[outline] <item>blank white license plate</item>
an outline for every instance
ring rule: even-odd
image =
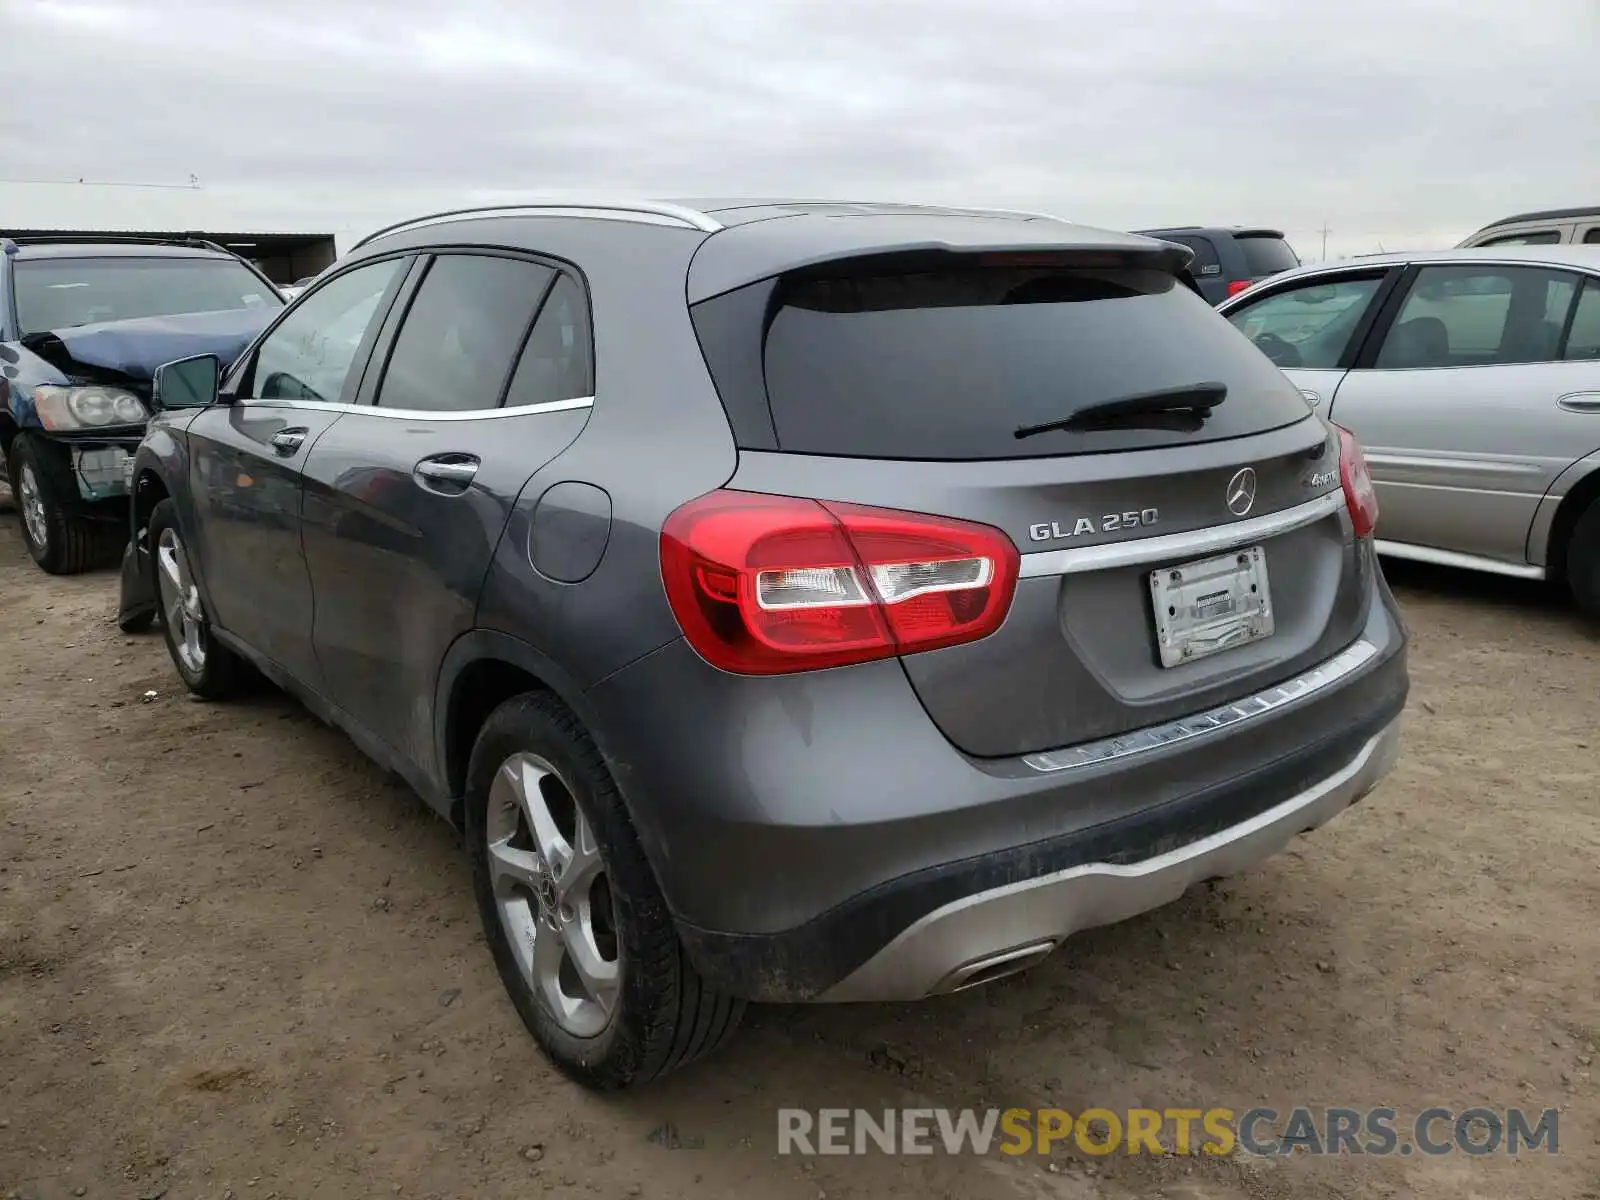
[[[1163,667],[1174,667],[1263,639],[1273,634],[1274,626],[1266,564],[1263,549],[1259,546],[1152,572],[1149,577],[1158,647]]]

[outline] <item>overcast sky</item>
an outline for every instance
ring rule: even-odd
[[[364,232],[377,222],[464,199],[585,192],[660,196],[797,194],[1037,208],[1115,228],[1177,223],[1252,223],[1286,228],[1304,257],[1318,257],[1326,221],[1330,254],[1452,243],[1490,219],[1523,209],[1600,201],[1600,2],[1590,0],[1341,0],[1313,5],[1289,0],[654,0],[449,0],[316,0],[0,0],[0,225],[123,220]],[[53,185],[51,180],[180,184],[195,175],[198,191]]]

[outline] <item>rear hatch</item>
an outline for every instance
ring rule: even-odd
[[[932,719],[952,743],[975,757],[1013,756],[1109,736],[1228,702],[1290,676],[1352,642],[1364,620],[1367,588],[1340,490],[1337,440],[1276,368],[1175,275],[1170,251],[1052,251],[854,255],[741,287],[691,306],[695,328],[742,451],[729,489],[944,516],[1001,530],[1020,552],[1015,592],[998,628],[975,640],[900,656],[908,679]]]
[[[1263,229],[1234,231],[1233,237],[1245,263],[1247,277],[1253,281],[1296,268],[1302,264],[1281,231]]]

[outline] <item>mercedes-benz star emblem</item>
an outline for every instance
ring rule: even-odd
[[[1257,479],[1254,468],[1246,467],[1237,472],[1228,483],[1225,494],[1227,508],[1235,515],[1242,517],[1249,513],[1256,499]]]

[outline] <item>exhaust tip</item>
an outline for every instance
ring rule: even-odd
[[[980,958],[955,969],[945,976],[928,994],[933,995],[947,995],[992,982],[1021,972],[1037,964],[1052,953],[1057,943],[1054,939],[1047,939]]]

